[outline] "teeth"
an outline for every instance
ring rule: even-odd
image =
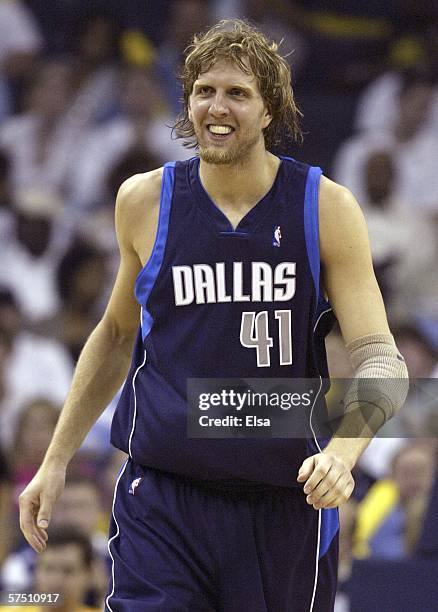
[[[220,125],[209,125],[208,130],[209,128],[209,131],[215,134],[229,134],[232,130],[232,128],[228,126]]]

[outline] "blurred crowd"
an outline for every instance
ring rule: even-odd
[[[35,473],[52,435],[80,350],[102,313],[119,263],[113,225],[114,202],[119,185],[130,175],[156,168],[168,160],[186,159],[197,153],[172,137],[171,125],[180,108],[179,75],[183,50],[192,35],[223,18],[247,17],[278,43],[291,66],[295,96],[303,113],[304,144],[286,142],[276,151],[322,167],[326,175],[348,187],[359,200],[368,224],[373,260],[396,340],[413,379],[432,379],[438,377],[438,283],[436,277],[438,221],[438,2],[422,0],[324,2],[320,0],[165,0],[158,2],[104,0],[0,0],[0,589],[17,592],[64,589],[64,609],[68,612],[102,606],[110,564],[106,547],[106,529],[111,508],[113,483],[125,457],[109,445],[109,426],[116,398],[92,429],[71,466],[65,490],[54,513],[48,550],[38,558],[19,535],[17,497]],[[400,432],[373,442],[356,469],[356,493],[341,510],[340,591],[336,610],[348,610],[348,579],[354,559],[367,557],[404,559],[416,554],[429,510],[437,460],[438,407],[429,401],[419,408],[417,396]],[[339,332],[334,331],[327,341],[331,375],[343,379],[351,375]]]

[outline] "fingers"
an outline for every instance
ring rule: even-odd
[[[326,508],[333,508],[337,507],[349,499],[354,489],[355,484],[351,474],[343,474],[338,480],[334,486],[328,490],[325,494],[320,497],[315,499],[312,504],[315,509]]]
[[[307,494],[306,501],[310,504],[315,503],[333,489],[336,485],[341,475],[335,470],[330,467],[325,477],[323,476],[317,485],[312,489],[311,484],[307,483],[304,488],[304,492]]]
[[[46,530],[49,524],[53,502],[51,498],[47,496],[29,493],[25,491],[19,496],[20,518],[20,527],[28,543],[36,552],[40,553],[45,550],[48,537]]]
[[[299,474],[306,474],[307,478],[301,477],[300,481],[306,480],[303,490],[306,495],[306,502],[314,507],[315,509],[336,507],[347,500],[351,495],[354,489],[354,480],[348,467],[339,459],[332,455],[320,453],[307,459],[300,470]],[[313,469],[309,470],[309,465],[313,465]],[[306,472],[302,471],[303,467],[306,467]],[[309,460],[313,460],[311,464]]]
[[[312,472],[314,468],[315,456],[311,456],[306,459],[299,470],[297,480],[299,482],[305,482]]]
[[[54,501],[53,498],[49,497],[46,495],[41,495],[41,505],[40,509],[38,513],[37,522],[37,528],[39,528],[39,532],[40,538],[42,538],[44,542],[44,550],[46,547],[48,536],[46,531],[49,525]]]
[[[40,469],[19,497],[20,517],[20,527],[27,541],[36,552],[41,553],[46,548],[46,544],[48,539],[47,530],[49,526],[53,507],[57,499],[61,494],[64,488],[66,470],[64,465],[56,465]]]
[[[48,527],[50,522],[53,505],[54,500],[47,495],[41,494],[41,504],[40,509],[38,513],[37,524],[42,530],[46,530]]]
[[[37,527],[36,522],[36,515],[39,505],[39,500],[33,498],[24,492],[19,496],[20,518],[20,527],[27,541],[34,550],[39,553],[43,551],[45,547],[45,543],[47,539],[47,534]]]
[[[326,477],[332,466],[329,458],[325,456],[320,453],[320,454],[313,456],[314,464],[313,470],[308,477],[306,482],[304,486],[304,492],[308,494],[312,493],[322,480]]]

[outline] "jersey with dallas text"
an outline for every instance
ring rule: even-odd
[[[137,338],[131,367],[112,424],[112,443],[142,465],[207,481],[267,483],[282,486],[296,486],[297,471],[305,457],[317,450],[309,439],[260,437],[252,438],[206,439],[192,438],[187,435],[187,383],[192,378],[315,378],[328,375],[323,340],[331,308],[319,293],[320,262],[318,241],[318,192],[321,169],[282,157],[275,180],[270,190],[245,216],[235,229],[206,193],[199,177],[199,157],[185,161],[168,163],[164,167],[157,235],[150,259],[138,275],[134,292],[141,307],[141,327]]]

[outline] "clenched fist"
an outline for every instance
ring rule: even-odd
[[[351,472],[351,467],[342,459],[331,452],[327,452],[323,451],[306,459],[299,470],[297,480],[301,483],[305,483],[303,491],[306,495],[306,501],[316,509],[325,508],[334,508],[349,499],[354,489],[355,484]]]

